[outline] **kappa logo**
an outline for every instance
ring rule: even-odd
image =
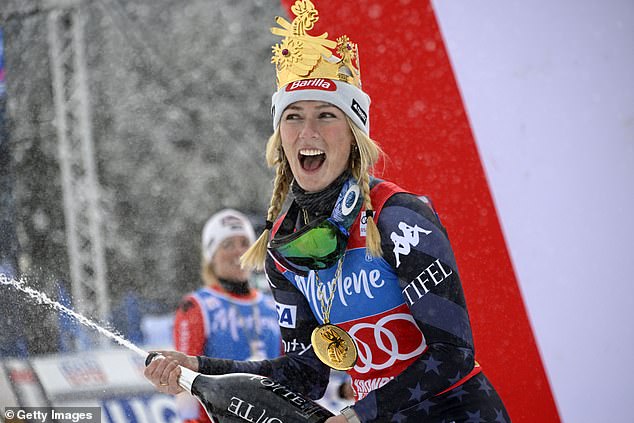
[[[393,231],[391,234],[391,239],[394,243],[394,247],[393,251],[395,255],[396,262],[396,266],[400,267],[400,254],[407,256],[410,252],[412,246],[417,246],[420,240],[419,234],[429,235],[432,231],[421,228],[417,225],[411,226],[404,222],[400,222],[397,227],[402,231],[402,236]]]
[[[297,306],[278,303],[276,301],[276,309],[278,316],[278,322],[280,327],[288,328],[293,329],[296,327],[296,320]]]
[[[287,85],[285,90],[288,92],[310,89],[314,89],[326,91],[336,91],[337,87],[336,87],[335,83],[327,79],[317,78],[319,79],[312,79],[295,81]]]

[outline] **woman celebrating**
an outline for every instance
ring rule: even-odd
[[[272,99],[274,133],[267,144],[266,161],[276,169],[275,183],[267,218],[267,228],[243,258],[245,267],[264,267],[276,302],[285,356],[265,361],[236,361],[171,354],[172,360],[157,360],[146,369],[146,376],[165,392],[177,393],[178,363],[207,374],[243,372],[265,375],[313,398],[320,398],[327,386],[329,369],[346,370],[351,377],[356,403],[326,423],[365,422],[510,422],[505,406],[475,360],[471,330],[459,274],[447,234],[430,202],[389,183],[374,178],[369,174],[381,151],[369,135],[369,96],[361,90],[356,47],[344,36],[333,42],[325,34],[316,37],[308,34],[317,20],[317,12],[309,0],[297,1],[291,10],[298,16],[290,23],[279,17],[272,32],[285,38],[273,48],[278,88]],[[293,200],[288,210],[282,213],[283,203],[290,194]]]

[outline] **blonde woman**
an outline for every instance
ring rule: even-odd
[[[297,16],[292,24],[279,17],[273,32],[285,38],[273,48],[279,89],[272,97],[274,133],[267,144],[266,159],[277,171],[264,233],[241,259],[246,267],[264,267],[278,308],[279,321],[286,354],[278,359],[254,362],[220,361],[205,357],[179,357],[149,366],[145,375],[158,386],[164,382],[163,392],[178,392],[176,362],[207,374],[245,372],[265,375],[315,399],[322,396],[328,382],[329,369],[344,370],[350,375],[356,403],[325,423],[366,422],[510,422],[503,403],[476,361],[468,314],[456,262],[445,230],[429,200],[405,191],[394,184],[371,177],[372,168],[381,154],[378,145],[369,137],[370,98],[361,88],[356,46],[344,36],[331,43],[324,35],[314,37],[308,33],[319,16],[309,0],[297,1],[292,10]],[[292,199],[288,210],[281,210],[288,196]],[[329,53],[334,47],[339,57]]]

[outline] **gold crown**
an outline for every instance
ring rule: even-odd
[[[278,89],[291,82],[304,79],[323,78],[339,80],[353,85],[361,89],[360,73],[358,63],[358,54],[357,45],[351,42],[346,35],[337,38],[336,42],[328,39],[328,32],[317,37],[307,34],[318,20],[318,12],[310,0],[297,0],[290,10],[296,15],[291,24],[282,17],[276,17],[276,23],[282,28],[274,27],[270,29],[273,34],[284,37],[280,43],[273,46],[273,56],[271,60],[276,66],[276,77]],[[333,55],[331,49],[335,49],[339,57]]]

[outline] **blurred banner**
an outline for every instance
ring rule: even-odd
[[[124,350],[103,350],[85,354],[59,354],[25,360],[19,359],[8,359],[1,362],[0,371],[0,403],[4,406],[99,406],[102,410],[102,423],[121,423],[125,422],[154,423],[172,423],[179,422],[173,396],[159,393],[143,376],[144,360],[135,353]]]

